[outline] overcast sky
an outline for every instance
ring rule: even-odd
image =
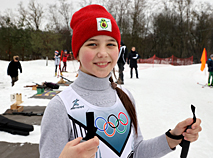
[[[22,1],[25,7],[28,5],[29,1],[30,0],[0,0],[0,11],[1,13],[7,9],[17,10],[18,6],[18,4]],[[43,5],[44,9],[45,7],[45,5],[50,4],[56,4],[54,3],[58,2],[58,0],[37,0],[35,1]],[[69,0],[66,2],[72,2],[76,4],[78,4],[78,1],[80,0]]]
[[[13,14],[12,15],[17,13],[18,8],[18,4],[22,1],[24,5],[24,6],[26,9],[29,2],[29,0],[0,0],[0,15],[2,14],[3,16],[5,11],[11,10]],[[55,4],[60,0],[34,0],[37,2],[42,5],[44,9],[47,9],[48,4]],[[68,3],[72,2],[74,11],[73,12],[73,13],[78,10],[80,9],[79,1],[82,1],[80,0],[67,0]],[[199,3],[200,2],[207,2],[213,5],[213,0],[194,0],[194,1]],[[45,19],[41,19],[43,20],[40,26],[40,29],[44,30],[46,23]],[[151,9],[150,12],[152,10],[155,10],[157,6],[156,4],[154,6],[150,5]],[[151,3],[149,4],[152,4],[153,0],[147,0]],[[157,2],[158,0],[155,0],[155,4]],[[71,19],[71,14],[70,17]],[[90,0],[86,0],[88,1]],[[113,0],[115,1],[117,0]],[[148,15],[148,12],[147,13]]]
[[[20,1],[22,1],[25,5],[23,6],[27,6],[27,5],[29,2],[29,0],[4,0],[0,0],[0,13],[3,13],[5,10],[10,9],[15,11],[15,9],[16,11],[18,7],[18,3],[20,3]],[[50,4],[56,3],[59,0],[35,0],[38,2],[42,4],[45,9],[45,5]],[[208,2],[213,5],[213,0],[195,0],[193,1],[202,2]],[[67,1],[71,1],[75,3],[76,5],[77,6],[78,6],[79,0],[69,0]]]

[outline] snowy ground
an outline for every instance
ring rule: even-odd
[[[192,103],[196,108],[196,113],[197,117],[201,118],[203,131],[200,133],[200,137],[198,141],[191,144],[189,151],[188,158],[213,158],[213,134],[212,136],[213,128],[212,122],[213,116],[213,88],[206,87],[202,88],[197,82],[204,84],[207,83],[207,72],[200,72],[200,64],[185,66],[158,65],[144,64],[139,64],[139,79],[135,79],[135,73],[133,79],[130,79],[128,64],[126,65],[124,74],[125,78],[125,87],[130,90],[134,97],[135,97],[139,123],[144,138],[147,139],[160,135],[165,132],[170,128],[173,128],[180,121],[184,120],[185,118],[192,117],[190,106]],[[42,106],[46,106],[50,100],[46,99],[36,99],[28,98],[37,93],[30,88],[24,88],[25,85],[31,85],[35,82],[40,84],[45,81],[52,82],[56,82],[60,79],[54,76],[54,61],[48,61],[48,66],[46,66],[46,61],[44,60],[29,61],[21,62],[23,73],[19,75],[19,81],[15,83],[15,87],[11,87],[11,80],[9,76],[7,76],[7,67],[9,62],[0,60],[0,66],[2,70],[0,72],[0,112],[1,114],[13,104],[10,100],[10,94],[18,93],[22,93],[23,106],[33,106],[37,105]],[[4,132],[0,132],[0,141],[17,142],[25,143],[23,142],[39,143],[40,133],[40,126],[34,126],[34,131],[28,136],[22,136],[14,135]],[[75,80],[75,76],[79,65],[76,61],[69,61],[67,70],[69,71],[63,75],[71,80]],[[163,158],[175,158],[180,157],[181,148],[177,146],[177,150],[166,156]],[[60,90],[67,88],[61,86]]]

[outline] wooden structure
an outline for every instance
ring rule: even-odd
[[[23,106],[19,106],[22,102],[23,104],[22,98],[22,94],[20,93],[21,94],[16,93],[16,97],[14,98],[16,98],[16,102],[15,103],[11,105],[10,109],[17,112],[22,112],[23,110]]]
[[[56,83],[61,84],[67,83],[62,79],[62,78]]]

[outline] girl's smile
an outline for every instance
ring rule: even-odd
[[[102,68],[106,67],[110,62],[101,62],[97,63],[94,64],[98,64],[96,65]]]

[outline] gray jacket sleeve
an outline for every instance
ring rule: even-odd
[[[134,158],[159,158],[167,154],[172,151],[169,146],[167,141],[166,138],[165,134],[163,134],[159,136],[152,139],[144,140],[142,135],[141,132],[139,125],[137,131],[138,131],[138,135],[134,134]],[[131,93],[130,93],[127,89],[128,95],[133,103],[133,104],[136,108],[135,104],[135,101]]]
[[[58,158],[64,147],[67,143],[69,141],[74,139],[72,136],[71,125],[64,105],[62,101],[59,97],[60,96],[55,96],[49,103],[45,110],[44,117],[43,115],[41,126],[41,134],[39,146],[40,156],[40,158]]]

